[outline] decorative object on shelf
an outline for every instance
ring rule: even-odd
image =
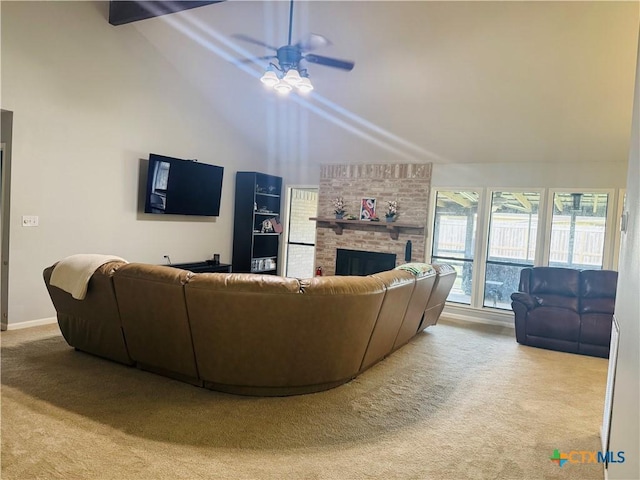
[[[270,219],[273,227],[273,231],[276,233],[282,233],[283,229],[283,227],[281,223],[280,222],[279,216],[277,216]]]
[[[309,74],[302,61],[349,71],[353,69],[355,62],[306,53],[318,48],[327,46],[332,43],[322,35],[310,34],[304,39],[292,45],[293,0],[291,0],[289,12],[288,44],[278,48],[243,34],[234,34],[235,38],[254,44],[262,46],[275,51],[275,55],[270,55],[254,58],[249,58],[238,61],[243,63],[248,62],[254,62],[272,59],[260,80],[265,86],[272,88],[281,94],[287,94],[295,88],[301,93],[308,93],[314,88],[309,78]]]
[[[337,219],[342,219],[345,213],[343,197],[339,197],[335,199],[334,198],[333,204],[334,208],[334,212]]]
[[[372,220],[376,215],[375,211],[376,209],[376,198],[362,198],[361,201],[360,216],[360,220]]]
[[[385,218],[387,222],[394,222],[397,216],[398,205],[397,204],[397,200],[392,200],[394,201],[387,201],[387,210],[385,214]]]
[[[262,233],[273,233],[274,231],[273,225],[271,219],[267,219],[262,222],[261,234]]]
[[[346,219],[349,220],[358,220],[358,217],[356,215],[350,214],[348,215],[347,215]]]

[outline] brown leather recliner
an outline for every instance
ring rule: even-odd
[[[456,270],[450,265],[435,263],[431,265],[437,273],[434,285],[431,292],[428,303],[425,310],[423,319],[418,329],[420,331],[428,327],[436,324],[445,306],[447,298],[454,284],[457,274]]]
[[[386,291],[376,322],[375,326],[370,338],[368,347],[362,362],[361,370],[365,370],[391,353],[401,326],[405,317],[408,305],[414,291],[416,280],[415,275],[409,272],[397,269],[370,275],[370,277],[381,282]]]
[[[194,274],[188,271],[165,266],[131,263],[121,267],[114,279],[114,284],[123,328],[129,351],[131,356],[139,368],[148,370],[197,385],[201,384],[195,360],[190,324],[184,297],[184,286]]]
[[[44,281],[57,313],[58,324],[65,339],[69,345],[79,350],[132,366],[134,362],[129,354],[123,332],[113,284],[113,274],[126,263],[118,261],[105,263],[95,271],[89,281],[86,297],[82,300],[76,300],[68,293],[50,284],[51,277],[55,264],[46,268],[43,272]]]
[[[400,348],[411,340],[418,332],[431,294],[435,283],[437,272],[430,266],[423,272],[416,274],[415,286],[404,316],[403,321],[394,343],[393,350]]]
[[[579,270],[555,267],[536,267],[522,269],[520,278],[519,291],[511,295],[513,309],[515,316],[515,330],[517,342],[521,344],[561,351],[608,358],[617,283],[617,272],[608,270]]]

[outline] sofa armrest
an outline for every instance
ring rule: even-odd
[[[537,297],[535,297],[523,292],[516,292],[511,294],[511,300],[514,302],[518,302],[524,304],[528,310],[532,309],[538,306],[539,304]]]

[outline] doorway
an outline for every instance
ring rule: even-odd
[[[0,120],[0,329],[4,331],[8,326],[8,297],[9,253],[10,188],[11,168],[11,147],[13,116],[13,112],[2,110]]]
[[[315,236],[316,222],[308,219],[317,215],[318,187],[289,187],[288,194],[286,241],[284,246],[285,264],[284,277],[309,278],[314,276],[315,269],[314,265],[315,253]]]

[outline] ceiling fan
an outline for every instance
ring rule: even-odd
[[[266,85],[281,93],[289,93],[294,87],[304,93],[313,90],[313,86],[310,81],[308,71],[300,62],[304,61],[348,71],[352,70],[355,64],[351,61],[338,59],[314,54],[308,52],[332,44],[329,40],[321,35],[311,33],[295,44],[292,44],[292,25],[294,0],[290,0],[289,13],[288,44],[280,47],[275,47],[243,34],[233,34],[235,38],[274,50],[275,54],[241,60],[243,62],[251,62],[274,59],[269,65],[260,80]]]

